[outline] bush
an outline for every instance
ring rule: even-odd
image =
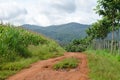
[[[70,52],[81,52],[86,50],[87,46],[87,44],[85,40],[84,39],[82,40],[74,40],[68,45],[67,45],[65,49]]]

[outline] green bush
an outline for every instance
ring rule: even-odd
[[[67,69],[76,68],[78,66],[79,60],[76,58],[74,58],[70,57],[72,58],[67,58],[55,64],[53,67],[55,70],[62,69]]]
[[[65,49],[70,52],[82,52],[86,50],[87,48],[87,44],[85,40],[86,39],[81,39],[83,40],[74,40],[68,45],[67,45]]]

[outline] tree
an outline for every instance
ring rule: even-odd
[[[103,18],[105,19],[99,20],[99,21],[92,24],[92,27],[91,27],[87,30],[86,31],[89,37],[91,37],[93,39],[103,39],[107,37],[107,35],[110,31],[109,26],[111,26],[110,22],[111,23],[112,22],[106,19],[108,18]]]
[[[120,21],[120,18],[118,16],[120,13],[120,7],[119,3],[120,5],[120,0],[98,0],[98,4],[95,10],[96,10],[97,13],[103,17],[101,18],[107,17],[107,19],[111,21],[111,26],[108,27],[110,27],[109,30],[111,27],[112,35],[111,48],[111,52],[113,52],[113,48],[114,38],[114,33],[116,25],[120,24],[119,19]]]

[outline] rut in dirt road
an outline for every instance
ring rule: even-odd
[[[65,53],[64,56],[56,58],[54,58],[50,59],[37,62],[31,65],[31,67],[27,69],[25,69],[12,76],[7,79],[8,80],[89,80],[88,76],[88,72],[87,59],[86,54],[80,53]],[[78,67],[74,69],[72,69],[69,71],[57,71],[52,69],[54,68],[52,68],[55,63],[65,58],[69,58],[67,57],[75,57],[81,60],[80,61],[80,62]]]

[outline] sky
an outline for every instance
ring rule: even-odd
[[[97,20],[99,19],[99,17],[95,12],[93,9],[96,7],[97,1],[98,0],[0,0],[0,21],[1,19],[4,23],[8,22],[15,25],[30,24],[38,25],[43,26],[56,25],[63,24],[71,22],[77,22],[83,24],[91,24]]]

